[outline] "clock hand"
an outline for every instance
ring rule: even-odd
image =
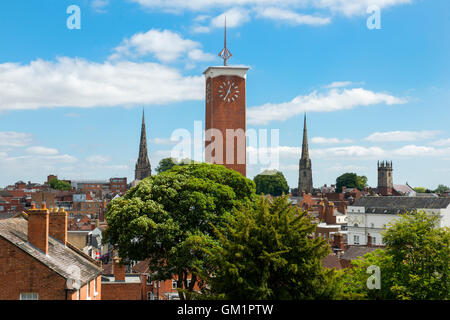
[[[224,101],[229,94],[230,94],[231,90],[231,86],[230,86],[225,97],[224,96]]]

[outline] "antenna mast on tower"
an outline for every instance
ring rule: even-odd
[[[226,15],[225,17],[225,32],[224,43],[224,47],[219,54],[219,55],[224,61],[224,66],[227,66],[227,60],[232,56],[231,52],[227,49],[227,42],[226,25]]]

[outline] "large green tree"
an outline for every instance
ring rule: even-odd
[[[244,300],[249,299],[331,299],[338,291],[336,287],[339,284],[335,281],[335,271],[323,268],[320,260],[329,253],[329,247],[325,240],[318,238],[314,239],[310,237],[316,227],[308,213],[290,204],[287,196],[270,199],[261,197],[251,206],[242,207],[235,215],[230,217],[225,230],[214,229],[219,240],[212,244],[202,246],[207,253],[210,269],[202,265],[201,269],[208,271],[202,277],[207,279],[209,297]]]
[[[165,158],[161,160],[160,161],[158,167],[156,168],[156,172],[159,173],[163,173],[161,172],[167,171],[171,169],[175,166],[177,165],[181,166],[194,163],[194,161],[186,158],[179,161],[177,159],[173,158]]]
[[[283,194],[289,194],[289,187],[287,182],[282,172],[275,170],[266,170],[254,177],[254,181],[256,186],[256,194],[269,194],[273,196],[280,196]]]
[[[434,215],[429,215],[423,212],[411,212],[403,215],[397,220],[389,224],[383,235],[383,240],[386,246],[384,252],[377,251],[367,254],[353,263],[353,268],[346,270],[345,280],[346,298],[353,298],[358,297],[364,299],[406,299],[410,300],[429,299],[450,299],[450,228],[438,228],[438,217]],[[369,265],[377,265],[381,272],[381,288],[369,290],[366,285],[367,275],[366,270]]]
[[[450,190],[450,187],[449,187],[445,185],[441,184],[433,191],[436,193],[443,193],[449,190]]]
[[[227,169],[223,166],[203,163],[177,166],[170,170],[157,175],[146,178],[120,198],[114,200],[109,203],[105,217],[108,223],[106,238],[117,248],[119,255],[125,262],[149,259],[149,269],[156,273],[154,280],[161,280],[172,279],[174,275],[178,275],[178,288],[185,288],[188,292],[192,291],[198,279],[193,267],[203,260],[203,252],[195,249],[188,240],[195,235],[211,235],[214,240],[212,225],[219,227],[224,225],[227,218],[237,206],[251,203],[255,194],[255,187],[253,182],[235,171]],[[193,276],[189,288],[187,284],[187,279],[189,275]],[[180,299],[186,299],[186,293],[180,292]]]
[[[67,191],[71,190],[72,188],[71,184],[65,181],[59,180],[57,178],[53,178],[55,179],[50,180],[49,185],[52,189],[58,190]]]
[[[342,193],[342,187],[352,188],[356,188],[362,191],[367,184],[367,177],[365,176],[359,176],[355,173],[344,173],[336,179],[336,192],[340,193],[341,191]]]

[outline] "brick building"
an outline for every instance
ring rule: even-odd
[[[67,213],[63,210],[48,210],[43,204],[39,210],[34,207],[27,214],[0,220],[0,300],[101,300],[101,266],[67,241]]]
[[[102,277],[102,300],[145,300],[145,295],[144,290],[147,282],[146,280],[146,276],[138,273],[126,273],[126,265],[121,265],[119,260],[116,256],[112,265],[105,266]]]
[[[114,193],[118,193],[122,194],[126,193],[127,189],[127,179],[126,177],[124,178],[110,178],[110,185],[109,187],[111,192]]]

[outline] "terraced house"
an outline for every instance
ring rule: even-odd
[[[0,300],[101,300],[101,274],[102,270],[100,264],[85,254],[67,241],[67,213],[63,210],[49,209],[43,204],[40,209],[36,209],[34,204],[27,214],[23,214],[10,218],[0,220]]]

